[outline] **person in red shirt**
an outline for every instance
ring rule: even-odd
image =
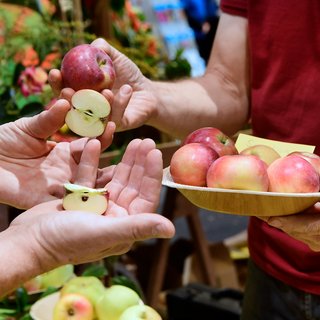
[[[205,74],[199,78],[187,79],[172,83],[151,81],[144,76],[133,62],[102,39],[96,40],[91,44],[105,49],[113,59],[116,70],[115,97],[113,105],[112,118],[117,123],[117,130],[126,130],[146,124],[181,139],[197,128],[208,126],[218,127],[228,135],[235,133],[251,120],[254,135],[275,140],[316,145],[316,153],[320,153],[320,136],[317,131],[320,126],[318,93],[320,80],[320,2],[316,0],[305,1],[297,0],[220,0],[221,15],[210,58]],[[320,208],[319,203],[304,212],[286,217],[274,217],[263,220],[256,217],[250,217],[248,235],[250,258],[242,315],[243,320],[273,319],[320,319]],[[57,70],[51,70],[50,81],[57,91],[61,89],[61,76]]]

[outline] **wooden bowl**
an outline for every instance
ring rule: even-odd
[[[218,188],[198,187],[174,183],[170,174],[170,167],[164,168],[162,184],[165,186],[178,189],[189,201],[198,207],[212,211],[231,214],[250,216],[279,216],[297,213],[304,210],[313,205],[320,200],[320,192],[314,193],[287,193],[263,192],[244,190],[222,189]]]

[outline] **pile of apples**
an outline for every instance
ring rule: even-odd
[[[236,147],[235,141],[217,128],[209,127],[205,127],[194,131],[188,135],[179,148],[172,156],[170,164],[170,173],[174,182],[180,184],[202,187],[222,188],[228,189],[279,192],[286,193],[300,193],[319,192],[320,188],[320,156],[312,153],[299,151],[292,152],[285,156],[281,156],[276,150],[269,146],[265,145],[253,145],[239,152]]]
[[[98,278],[91,276],[77,276],[66,282],[60,291],[60,295],[57,303],[55,304],[53,314],[53,320],[66,320],[70,319],[85,320],[162,320],[160,314],[153,308],[143,303],[136,291],[124,285],[112,285],[106,288]]]

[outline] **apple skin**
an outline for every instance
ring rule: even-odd
[[[70,293],[60,297],[58,301],[54,307],[53,316],[53,320],[94,320],[94,312],[93,307],[90,301],[85,297],[79,294],[74,293]]]
[[[254,155],[258,157],[262,160],[268,165],[269,165],[275,160],[281,157],[279,153],[273,148],[269,146],[265,145],[254,145],[243,149],[240,153],[240,154],[247,155]]]
[[[119,319],[120,320],[162,320],[162,318],[158,312],[154,309],[151,307],[147,305],[135,305],[126,309],[121,315]]]
[[[60,292],[61,297],[68,294],[73,293],[79,294],[84,296],[90,301],[93,306],[94,310],[94,314],[96,314],[97,305],[99,300],[103,296],[106,289],[102,282],[96,277],[92,276],[77,276],[68,281],[62,288]]]
[[[128,287],[121,285],[113,285],[106,289],[104,295],[100,299],[97,304],[96,309],[97,316],[99,320],[119,320],[120,315],[128,308],[134,305],[139,305],[141,300],[138,294],[132,289]]]
[[[306,160],[310,163],[311,163],[318,173],[320,176],[320,156],[316,154],[309,152],[296,151],[289,154],[290,155],[295,155],[300,156]]]
[[[106,53],[101,49],[89,44],[82,44],[73,48],[66,53],[61,63],[61,73],[64,87],[69,87],[77,91],[83,89],[90,89],[98,91],[102,91],[104,89],[111,89],[115,80],[115,72],[112,60],[107,53]]]
[[[269,191],[273,192],[294,193],[301,193],[318,192],[320,187],[319,176],[314,167],[306,160],[300,156],[294,155],[289,155],[276,160],[268,167],[268,173],[270,184]]]
[[[217,152],[213,149],[206,145],[198,143],[190,143],[180,147],[178,150],[176,150],[172,156],[170,163],[170,173],[174,182],[176,183],[195,186],[206,186],[206,179],[207,171],[210,166],[219,156]]]
[[[207,174],[207,187],[230,189],[261,191],[268,191],[269,183],[267,172],[267,167],[266,163],[256,156],[250,155],[226,155],[217,159],[209,168]]]
[[[219,155],[219,156],[228,155],[238,154],[238,150],[236,149],[235,142],[228,136],[218,129],[213,127],[204,127],[196,130],[192,132],[187,136],[183,142],[183,145],[191,143],[201,143],[209,146],[215,150]]]

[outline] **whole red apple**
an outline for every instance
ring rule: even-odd
[[[177,183],[195,186],[206,186],[206,179],[207,171],[210,166],[219,156],[216,151],[209,147],[205,145],[198,143],[192,143],[181,146],[178,150],[176,150],[171,159],[170,166],[170,171],[173,181]]]
[[[108,54],[101,49],[88,44],[83,44],[75,47],[68,51],[64,57],[61,64],[61,71],[64,87],[69,87],[77,91],[83,89],[90,89],[98,91],[105,89],[111,89],[115,80],[115,72],[112,60],[111,59]]]
[[[267,167],[266,163],[256,156],[250,155],[225,155],[216,160],[209,168],[207,174],[207,187],[229,189],[263,191],[268,191],[269,183],[267,172]]]
[[[190,143],[200,143],[205,144],[209,146],[215,150],[220,156],[226,155],[230,155],[239,154],[235,146],[235,142],[228,136],[218,129],[213,127],[204,127],[196,130],[190,133],[186,138],[183,143],[184,145]]]
[[[299,193],[318,192],[320,187],[319,179],[319,175],[311,164],[306,160],[300,156],[294,155],[290,155],[283,157],[276,160],[268,167],[268,173],[270,184],[269,191],[274,192],[295,193]]]
[[[240,154],[247,155],[254,155],[258,157],[262,160],[268,165],[269,165],[275,160],[279,158],[280,158],[280,154],[273,148],[269,146],[265,145],[254,145],[243,149],[240,153]]]
[[[318,173],[320,176],[320,156],[316,154],[309,152],[296,151],[289,154],[291,155],[295,155],[300,156],[306,160],[310,163],[311,163]]]

